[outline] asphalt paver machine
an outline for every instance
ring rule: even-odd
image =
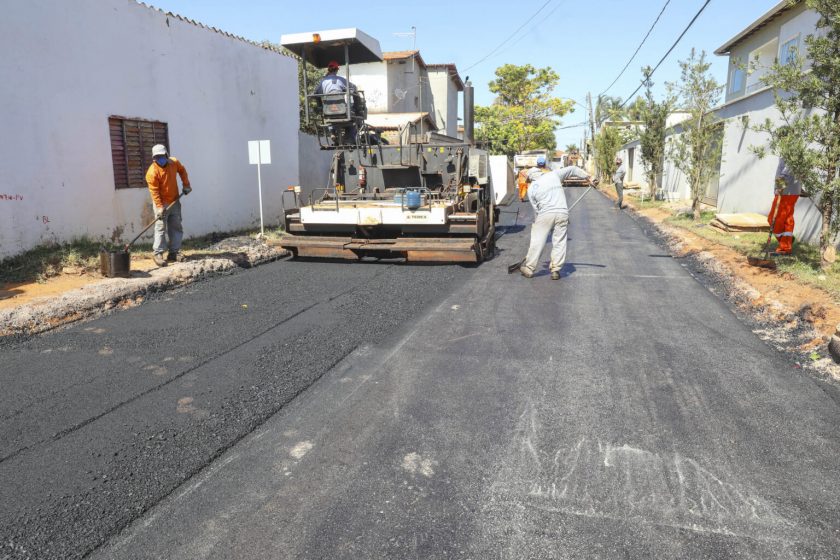
[[[473,88],[467,83],[464,94],[464,139],[422,130],[408,121],[388,140],[366,124],[367,110],[363,92],[353,87],[343,93],[323,95],[308,94],[305,116],[316,124],[320,147],[333,153],[325,185],[303,185],[293,191],[294,203],[284,210],[286,234],[279,243],[298,257],[357,259],[368,258],[403,258],[409,261],[478,263],[493,255],[497,212],[495,207],[487,152],[476,148],[473,139]],[[303,64],[324,68],[333,60],[342,63],[342,75],[352,85],[351,65],[383,61],[378,41],[356,28],[282,35],[281,44],[301,58]],[[307,83],[304,66],[304,87],[307,92],[314,90],[316,85]]]

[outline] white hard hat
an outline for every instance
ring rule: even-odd
[[[158,144],[152,147],[152,156],[154,157],[159,155],[163,155],[165,156],[167,155],[167,151],[166,147],[162,144]]]

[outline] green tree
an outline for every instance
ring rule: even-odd
[[[307,83],[309,91],[305,91],[303,77],[304,67],[302,59],[287,49],[277,44],[265,40],[260,44],[265,48],[279,52],[296,60],[298,67],[299,120],[299,130],[312,134],[317,134],[317,129],[315,115],[314,111],[316,107],[314,103],[310,103],[309,123],[306,122],[305,113],[306,95],[313,92],[320,80],[324,76],[324,71],[315,67],[310,64],[306,64],[306,69]]]
[[[599,127],[605,122],[609,120],[614,121],[624,120],[627,116],[627,112],[622,105],[622,98],[605,95],[599,95],[596,102],[595,109],[595,120]]]
[[[840,160],[840,0],[807,0],[807,6],[821,14],[816,27],[821,33],[805,37],[808,63],[797,51],[784,63],[777,61],[762,79],[763,83],[774,88],[775,103],[781,117],[782,125],[767,120],[755,128],[769,135],[769,149],[785,160],[793,175],[801,181],[806,191],[813,195],[822,217],[820,237],[821,269],[827,270],[836,257],[831,237],[838,231],[838,206],[840,202],[840,179],[837,174]],[[763,158],[766,148],[755,148],[758,155]]]
[[[680,126],[682,131],[674,137],[669,155],[676,167],[685,174],[690,186],[693,214],[695,221],[700,218],[700,201],[713,174],[717,172],[722,150],[719,128],[715,125],[718,119],[711,111],[720,99],[722,87],[709,73],[710,63],[706,61],[706,54],[703,50],[698,57],[693,48],[688,60],[680,61],[681,73],[681,80],[675,87],[682,108],[689,116]]]
[[[566,147],[566,152],[570,154],[579,152],[579,149],[577,145],[573,143],[574,144],[568,144]]]
[[[536,149],[554,150],[556,146],[554,131],[558,123],[557,119],[572,110],[573,102],[554,97],[553,92],[559,82],[559,75],[550,68],[536,68],[529,64],[521,66],[506,64],[496,69],[496,79],[489,83],[489,90],[497,96],[490,106],[477,106],[475,111],[476,127],[476,139],[484,144],[491,153],[511,155],[527,150]]]
[[[653,83],[650,78],[652,71],[649,66],[642,69],[645,88],[645,96],[642,103],[638,104],[638,120],[644,122],[639,132],[640,147],[643,167],[652,199],[655,195],[663,172],[665,152],[666,122],[673,105],[673,100],[669,93],[661,103],[656,101],[652,92]]]
[[[616,170],[615,159],[617,153],[626,140],[622,130],[614,126],[604,126],[598,132],[595,137],[595,159],[596,167],[601,177],[605,177],[611,179]]]

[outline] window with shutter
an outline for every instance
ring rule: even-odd
[[[151,149],[156,144],[163,144],[170,150],[167,123],[156,121],[136,119],[129,119],[117,116],[112,116],[108,118],[111,142],[112,158],[115,182],[115,188],[146,188],[145,174],[152,161],[151,156]]]

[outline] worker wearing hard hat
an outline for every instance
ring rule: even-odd
[[[179,199],[177,176],[180,176],[183,187],[183,194],[187,195],[192,191],[186,169],[176,158],[168,156],[166,146],[159,144],[152,147],[152,154],[153,162],[148,169],[146,175],[146,180],[152,199],[156,220],[154,233],[153,260],[160,267],[167,265],[167,261],[183,261],[180,251],[183,235],[181,206]],[[164,251],[169,252],[164,259]]]
[[[553,239],[550,264],[551,280],[558,280],[566,258],[567,230],[569,215],[563,184],[564,180],[571,178],[587,179],[593,185],[593,178],[581,168],[574,166],[569,166],[544,173],[531,182],[528,197],[536,215],[531,231],[530,245],[527,255],[520,268],[522,275],[530,279],[536,272],[543,249],[549,236]]]
[[[794,216],[795,205],[802,192],[801,182],[794,177],[784,160],[780,158],[777,169],[775,183],[775,194],[768,220],[778,241],[778,246],[775,252],[781,255],[788,255],[792,253],[794,238],[793,234],[795,225]]]
[[[329,61],[327,68],[327,74],[320,80],[313,94],[320,95],[342,93],[346,93],[348,86],[348,81],[342,76],[338,75],[339,65],[337,61]],[[356,93],[356,87],[351,82],[350,87],[351,93]]]

